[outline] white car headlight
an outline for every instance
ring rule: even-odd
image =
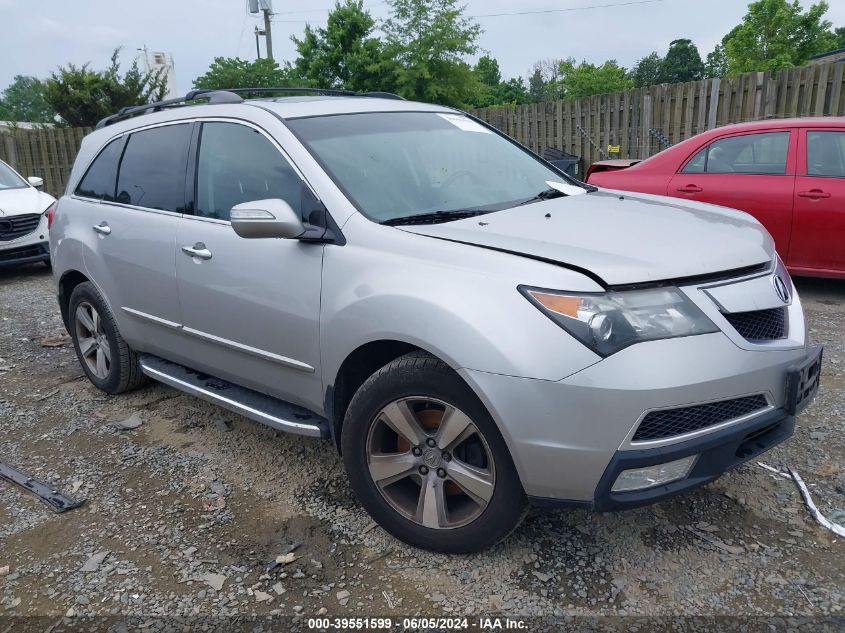
[[[719,330],[702,311],[675,287],[668,286],[636,290],[589,294],[578,294],[524,287],[518,289],[547,316],[599,355],[607,356],[633,344],[646,341],[716,332]]]

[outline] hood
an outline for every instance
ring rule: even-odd
[[[563,197],[443,224],[399,227],[404,231],[549,260],[578,269],[584,269],[610,286],[675,279],[716,273],[770,262],[774,255],[774,242],[761,224],[747,214],[711,205],[643,194],[601,190],[585,195]]]
[[[48,194],[31,187],[24,188],[0,189],[0,218],[18,215],[44,212],[55,200],[52,196]]]

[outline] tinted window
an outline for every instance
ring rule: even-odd
[[[704,172],[709,173],[775,174],[784,174],[786,170],[787,155],[790,132],[776,132],[736,136],[720,139],[708,146]]]
[[[230,209],[239,203],[263,199],[280,198],[288,202],[295,211],[300,212],[301,179],[277,148],[264,136],[254,129],[240,124],[211,122],[203,124],[200,141],[197,173],[196,214],[201,216],[228,220]]]
[[[187,124],[164,126],[136,132],[130,135],[120,163],[117,191],[117,202],[150,208],[182,213],[185,205],[185,184],[188,144],[191,127]]]
[[[701,173],[705,171],[705,169],[707,154],[709,148],[704,148],[697,153],[685,166],[683,170],[684,173]]]
[[[823,131],[807,131],[807,175],[845,178],[845,132]]]
[[[125,138],[120,138],[112,141],[104,148],[90,166],[77,187],[76,195],[109,201],[114,201],[118,165]]]

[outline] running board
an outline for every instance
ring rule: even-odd
[[[140,357],[140,365],[144,374],[154,379],[184,392],[212,403],[281,431],[313,437],[329,438],[329,425],[327,420],[302,407],[191,369],[155,356],[145,354]]]

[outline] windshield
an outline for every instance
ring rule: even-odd
[[[23,188],[29,185],[9,167],[0,160],[0,190],[16,188]]]
[[[573,182],[503,137],[463,115],[444,113],[395,112],[337,115],[295,119],[286,122],[363,214],[376,221],[383,222],[418,215],[457,211],[490,211],[508,208],[535,197],[549,187],[547,181]]]

